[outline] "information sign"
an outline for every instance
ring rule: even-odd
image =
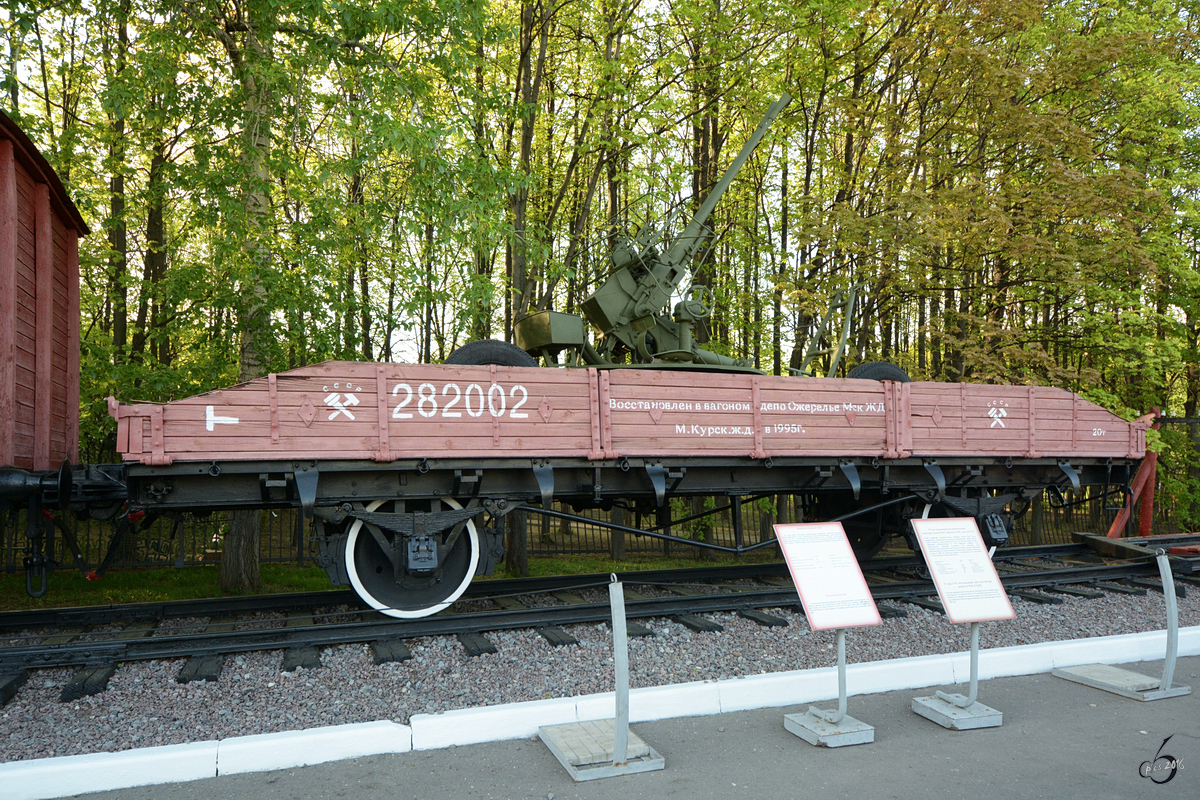
[[[810,626],[813,630],[836,629],[881,624],[880,615],[840,521],[828,523],[800,523],[775,525],[774,529],[798,592]]]
[[[1015,614],[981,537],[974,518],[913,519],[912,524],[921,550],[949,619],[954,623],[979,622],[1013,618]]]

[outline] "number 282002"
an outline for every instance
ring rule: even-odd
[[[410,383],[398,383],[391,391],[392,397],[398,400],[390,415],[394,419],[412,419],[416,415],[426,418],[438,416],[445,418],[481,417],[486,413],[497,418],[507,415],[511,419],[528,419],[528,414],[520,409],[528,402],[528,392],[520,383],[507,389],[493,382],[486,390],[479,384],[473,382],[464,389],[455,383],[442,384],[440,391],[433,383],[420,383],[415,390]]]

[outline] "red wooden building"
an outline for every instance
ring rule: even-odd
[[[45,471],[65,459],[78,461],[80,334],[78,240],[90,231],[53,169],[14,121],[0,111],[0,465]]]

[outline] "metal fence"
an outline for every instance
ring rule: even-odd
[[[672,499],[669,525],[656,528],[657,517],[645,518],[629,509],[581,512],[586,519],[651,530],[725,546],[752,545],[773,538],[773,524],[782,521],[794,521],[803,517],[796,499],[785,495],[741,501],[741,531],[734,524],[734,509],[729,498]],[[182,567],[218,562],[227,522],[226,514],[216,512],[203,517],[186,514],[139,523],[117,544],[111,567]],[[530,556],[604,555],[620,558],[630,555],[705,556],[701,549],[629,533],[614,532],[595,523],[551,518],[529,512],[526,527],[528,550]],[[1071,531],[1107,532],[1119,497],[1094,496],[1086,492],[1079,495],[1067,494],[1065,507],[1045,496],[1035,500],[1029,512],[1019,520],[1012,540],[1016,545],[1069,543]],[[261,561],[310,564],[318,549],[311,522],[303,519],[297,510],[262,511]],[[112,543],[116,523],[93,520],[75,520],[65,513],[59,522],[73,528],[86,567],[95,569],[105,558]],[[0,568],[9,573],[22,571],[27,544],[25,511],[0,514]],[[1152,532],[1159,534],[1187,532],[1178,523],[1173,507],[1157,502]],[[48,550],[58,565],[69,568],[75,560],[61,531],[55,527],[48,534]],[[778,553],[773,547],[759,552]]]
[[[115,545],[116,521],[76,520],[69,513],[59,515],[58,520],[73,531],[84,561],[88,568],[98,567],[115,546],[110,567],[138,567],[169,566],[180,568],[219,561],[222,540],[228,525],[226,513],[216,512],[205,516],[183,514],[135,523]],[[268,562],[289,562],[303,565],[316,555],[316,539],[311,534],[311,523],[305,522],[297,510],[262,511],[262,526],[260,560]],[[5,513],[0,520],[0,554],[5,572],[22,571],[27,544],[27,517],[25,511]],[[70,568],[74,563],[74,556],[59,526],[47,526],[47,551],[58,565]]]

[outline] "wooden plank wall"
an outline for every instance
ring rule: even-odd
[[[15,354],[17,290],[17,200],[16,173],[13,142],[0,137],[0,465],[15,465],[16,409],[16,373]]]
[[[159,465],[183,461],[271,459],[359,459],[511,457],[704,457],[856,456],[891,458],[914,456],[1085,457],[1142,457],[1145,425],[1128,423],[1077,396],[1055,388],[807,379],[657,370],[589,370],[327,362],[164,405],[123,405],[110,398],[110,412],[118,421],[118,449],[128,459]]]
[[[5,117],[0,138],[0,465],[45,470],[64,460],[78,461],[79,379],[79,331],[78,236],[87,231],[57,182],[43,174],[49,168]],[[62,210],[69,208],[75,219],[66,219]]]

